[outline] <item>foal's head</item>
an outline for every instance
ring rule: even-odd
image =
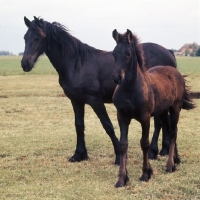
[[[112,78],[116,84],[119,84],[124,76],[127,65],[129,63],[131,55],[131,47],[132,35],[129,29],[127,32],[123,34],[119,34],[116,29],[113,32],[113,37],[117,44],[113,51],[113,55],[115,59],[115,68],[113,73]]]
[[[123,80],[129,81],[132,77],[132,69],[137,66],[137,62],[142,68],[143,66],[143,52],[139,46],[138,38],[134,35],[133,35],[131,31],[127,29],[127,32],[123,34],[119,34],[115,29],[113,32],[113,37],[117,44],[113,51],[113,55],[115,59],[115,68],[113,73],[112,78],[116,84],[118,84]]]
[[[42,19],[37,19],[39,18],[34,17],[34,20],[32,22],[28,19],[25,17],[24,16],[24,21],[28,29],[25,35],[24,34],[25,45],[25,49],[23,57],[21,61],[21,65],[24,71],[27,72],[31,71],[38,57],[45,51],[46,35],[43,30],[44,22]]]

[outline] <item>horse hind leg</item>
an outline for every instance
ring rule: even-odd
[[[159,154],[162,156],[168,155],[169,151],[170,143],[170,138],[169,134],[170,128],[170,118],[168,112],[169,111],[162,113],[160,116],[160,118],[162,122],[162,148]]]
[[[175,164],[178,164],[176,165],[180,164],[181,160],[179,155],[178,152],[177,141],[175,144],[175,155],[174,160]]]
[[[170,135],[171,127],[170,120],[170,116],[167,110],[167,112],[160,115],[160,119],[162,120],[162,129],[163,133],[162,144],[162,148],[159,155],[164,156],[169,154],[170,144],[170,139],[171,141]],[[178,154],[178,150],[176,142],[175,141],[175,145],[174,152],[175,150],[174,157],[175,155],[174,159],[174,163],[176,164],[180,164],[180,158]]]
[[[119,145],[119,141],[115,134],[113,126],[110,119],[108,115],[105,107],[103,103],[104,102],[99,101],[97,102],[96,100],[95,104],[90,104],[92,107],[94,111],[100,120],[103,127],[110,138],[112,142],[114,149],[115,154],[116,156],[114,164],[117,165],[121,164],[120,163],[120,154]]]
[[[168,172],[172,172],[176,170],[175,162],[177,164],[181,163],[180,162],[180,159],[178,154],[177,145],[176,147],[177,131],[177,126],[179,118],[180,113],[180,109],[181,109],[178,103],[169,109],[170,115],[170,121],[171,127],[170,136],[171,140],[169,152],[169,155],[167,163],[167,167],[166,171]]]
[[[158,141],[159,135],[161,128],[162,123],[159,117],[158,116],[154,116],[154,131],[152,139],[150,144],[150,148],[148,154],[148,158],[153,160],[156,159],[157,159],[159,149],[158,151]]]

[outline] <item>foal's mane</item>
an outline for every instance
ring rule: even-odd
[[[139,44],[140,42],[138,37],[134,34],[132,34],[132,40],[130,44],[130,46],[134,49],[135,49],[137,60],[138,63],[140,68],[142,71],[146,71],[147,68],[146,67],[145,59],[144,55],[144,51],[143,50],[142,45]],[[127,35],[126,31],[124,34],[119,34],[118,37],[119,42],[122,42],[129,43],[127,36]]]
[[[58,44],[60,49],[63,54],[64,55],[71,58],[73,57],[77,58],[81,58],[81,61],[84,61],[87,57],[92,55],[95,54],[101,54],[105,53],[105,51],[99,50],[84,43],[83,43],[79,40],[71,35],[66,27],[57,22],[50,23],[46,21],[45,22],[42,18],[38,19],[40,21],[36,22],[34,19],[31,24],[31,28],[41,36],[46,38],[49,45],[53,43],[53,41],[57,43]]]

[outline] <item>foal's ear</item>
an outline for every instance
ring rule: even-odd
[[[114,31],[113,29],[112,35],[115,41],[118,42],[119,40],[118,35],[119,35],[116,29]]]
[[[34,20],[36,21],[40,21],[39,20],[38,18],[34,16]]]
[[[27,27],[29,28],[31,23],[31,21],[27,18],[24,16],[24,21]]]
[[[39,18],[38,18],[34,16],[34,19],[37,26],[40,26],[40,22]]]
[[[129,45],[132,41],[133,37],[132,33],[128,28],[127,30],[127,34],[126,32],[128,43],[129,41]]]

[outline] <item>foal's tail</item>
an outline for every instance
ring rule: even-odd
[[[194,103],[193,103],[191,99],[188,100],[184,98],[183,102],[182,109],[188,110],[193,109],[196,107]]]
[[[191,93],[190,89],[188,85],[185,85],[185,90],[183,102],[182,109],[188,110],[193,109],[196,107],[194,103],[193,102],[192,98],[191,97]],[[184,80],[186,76],[187,78],[187,75],[182,76],[184,77]],[[186,83],[186,80],[185,81]]]

